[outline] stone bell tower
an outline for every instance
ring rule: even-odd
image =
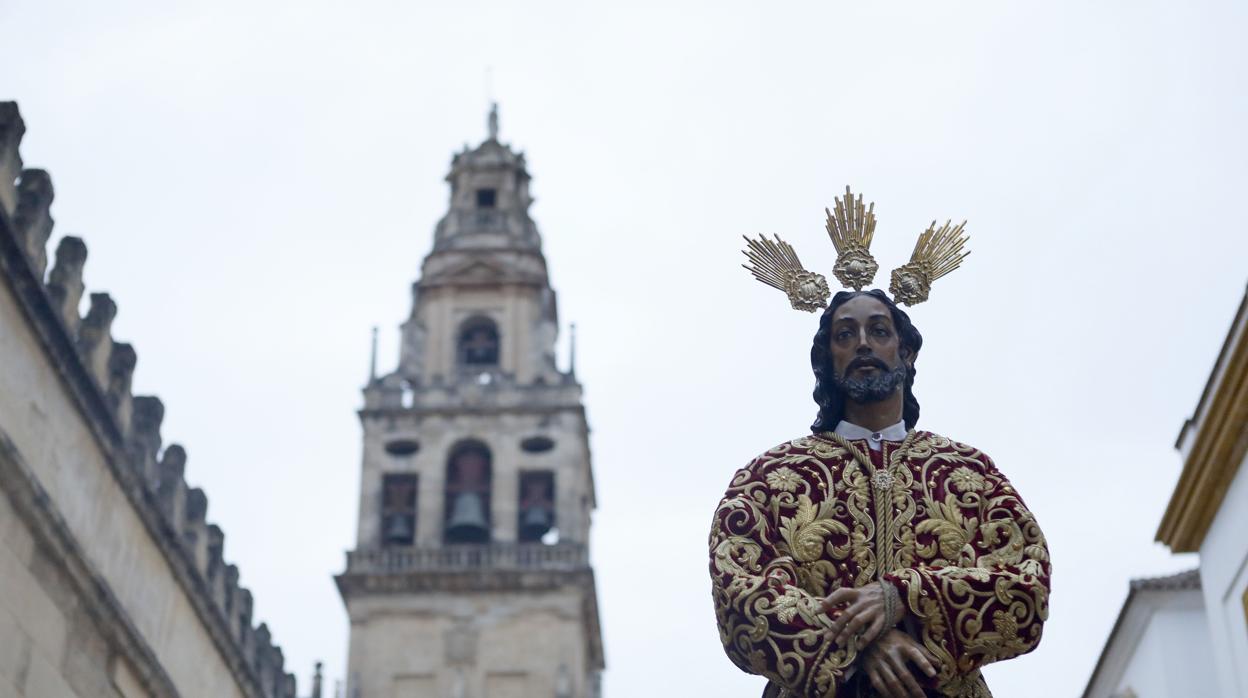
[[[597,698],[604,663],[594,580],[588,556],[590,513],[595,505],[586,416],[574,370],[560,371],[554,357],[558,315],[537,228],[528,211],[532,201],[524,156],[498,140],[497,108],[490,113],[488,140],[454,156],[449,175],[451,206],[436,228],[432,247],[412,288],[412,311],[403,326],[398,370],[372,378],[364,390],[362,463],[357,545],[336,581],[351,620],[347,698]]]

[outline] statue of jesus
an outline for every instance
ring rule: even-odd
[[[919,404],[914,394],[915,365],[923,340],[908,316],[882,290],[838,292],[821,316],[811,351],[818,414],[810,433],[769,449],[736,473],[717,509],[710,535],[710,568],[719,634],[729,658],[743,670],[769,679],[764,698],[862,698],[991,697],[979,669],[985,664],[1027,653],[1039,643],[1048,605],[1050,566],[1044,535],[1017,491],[986,454],[973,447],[918,428]]]

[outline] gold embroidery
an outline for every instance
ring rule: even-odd
[[[950,474],[949,478],[951,482],[963,491],[977,491],[982,490],[985,486],[985,481],[982,475],[977,473],[965,466],[960,466]]]
[[[889,456],[885,468],[877,471],[870,456],[842,436],[831,432],[820,434],[818,438],[833,441],[852,457],[855,463],[869,474],[872,485],[870,490],[872,527],[874,531],[874,558],[870,570],[864,567],[855,583],[856,587],[878,578],[895,567],[898,552],[893,533],[899,523],[904,524],[914,512],[913,500],[909,493],[914,478],[902,462],[908,448],[915,440],[916,432],[911,430],[903,441]],[[866,548],[867,542],[864,538],[862,545]]]
[[[787,467],[781,467],[767,475],[766,479],[768,486],[777,491],[784,492],[795,492],[802,481],[800,477],[791,469]]]
[[[795,696],[836,696],[857,653],[853,647],[836,647],[824,633],[832,619],[822,611],[820,599],[841,586],[860,587],[887,576],[901,585],[903,601],[920,626],[921,641],[939,659],[942,696],[990,696],[977,667],[1035,648],[1047,610],[1049,559],[1042,532],[1011,486],[984,455],[973,448],[927,432],[911,432],[900,446],[885,443],[884,468],[875,469],[868,454],[855,444],[828,433],[800,438],[769,450],[736,475],[716,514],[711,533],[713,590],[721,637],[731,659],[745,670],[767,676],[773,685]]]

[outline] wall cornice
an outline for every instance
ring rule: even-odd
[[[1186,456],[1181,474],[1156,534],[1156,539],[1177,553],[1198,551],[1248,451],[1248,314],[1248,295],[1245,295],[1196,412],[1185,426],[1178,445]]]
[[[180,695],[172,680],[164,670],[152,649],[135,626],[108,584],[96,571],[64,521],[6,433],[0,428],[0,481],[3,493],[7,495],[24,524],[29,528],[40,550],[57,561],[65,572],[82,603],[82,608],[97,624],[101,632],[134,669],[145,691],[155,698],[176,698]]]

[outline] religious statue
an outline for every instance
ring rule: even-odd
[[[966,256],[964,226],[932,225],[921,235],[910,262],[891,273],[890,297],[880,290],[862,291],[879,268],[869,251],[876,223],[873,204],[868,208],[848,190],[827,218],[827,229],[839,254],[833,275],[852,290],[830,295],[825,276],[805,270],[791,247],[779,238],[748,240],[748,269],[762,282],[784,291],[795,309],[822,312],[811,352],[818,415],[809,434],[768,449],[735,474],[717,509],[710,535],[710,568],[719,634],[729,657],[740,669],[769,679],[763,698],[918,698],[934,696],[978,698],[992,696],[979,670],[985,664],[1026,653],[1038,645],[1048,606],[1050,563],[1044,535],[1017,491],[984,452],[917,427],[920,408],[913,389],[922,336],[898,303],[913,305],[927,299],[932,282],[958,267]]]

